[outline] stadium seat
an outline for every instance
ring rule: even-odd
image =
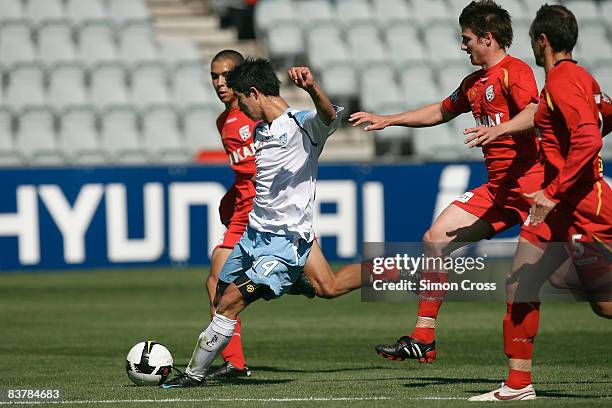
[[[298,19],[296,15],[296,4],[291,0],[259,0],[256,5],[254,18],[256,30],[258,34],[258,38],[263,38],[270,29],[280,24],[285,25],[295,25],[298,23]]]
[[[529,29],[530,23],[522,22],[513,23],[513,32],[514,38],[511,47],[507,51],[512,55],[531,65],[536,64],[531,46],[531,40],[529,34]]]
[[[108,18],[107,13],[102,0],[66,0],[66,16],[76,25],[81,25],[92,21],[107,20]]]
[[[381,40],[378,31],[376,27],[372,25],[357,25],[347,31],[347,37],[352,60],[356,67],[362,69],[376,65],[389,65],[389,53],[385,45]]]
[[[24,15],[35,24],[40,24],[49,20],[63,19],[64,15],[63,4],[62,0],[27,0],[25,3],[25,11]]]
[[[19,110],[27,106],[34,105],[41,105],[45,104],[44,87],[44,81],[45,73],[42,67],[33,63],[28,64],[17,64],[9,73],[9,79],[5,97],[6,102],[13,107],[13,109]]]
[[[71,164],[89,165],[102,164],[107,162],[106,154],[102,148],[99,141],[96,120],[96,115],[93,109],[85,107],[79,107],[75,108],[70,108],[62,112],[61,117],[59,131],[59,144],[66,154]]]
[[[392,68],[380,66],[367,69],[363,71],[361,78],[360,99],[361,105],[364,110],[376,112],[389,111],[400,111],[403,106],[403,98],[399,91],[396,83],[395,74]]]
[[[599,2],[594,1],[576,0],[564,0],[563,4],[574,14],[581,27],[593,24],[600,24],[602,21],[602,11],[599,6]],[[606,3],[607,1],[602,2]]]
[[[469,63],[469,57],[467,53],[461,50],[461,37],[458,27],[446,25],[437,24],[425,30],[425,40],[429,54],[429,58],[432,63],[438,67],[464,62]]]
[[[385,35],[386,41],[393,63],[397,69],[401,69],[408,65],[424,63],[426,59],[426,53],[421,42],[418,37],[418,33],[416,27],[408,25],[393,25],[386,30]]]
[[[101,126],[102,145],[111,155],[111,159],[116,162],[123,164],[142,164],[148,161],[147,156],[140,141],[140,133],[138,125],[138,116],[136,112],[128,106],[122,107],[114,107],[109,109],[102,114]]]
[[[435,23],[441,23],[448,26],[458,27],[457,20],[457,15],[450,15],[450,9],[444,0],[412,0],[412,2],[416,19],[423,28],[428,28]]]
[[[458,135],[452,124],[449,123],[436,126],[413,129],[413,142],[416,154],[421,157],[429,160],[438,161],[451,161],[458,160],[461,156],[461,149],[468,149],[463,143],[462,135]]]
[[[140,106],[155,104],[165,104],[169,103],[167,74],[162,63],[144,63],[136,66],[131,73],[131,80],[130,99],[133,104]]]
[[[302,25],[305,30],[311,30],[319,26],[338,26],[338,20],[335,9],[332,7],[330,2],[326,0],[310,0],[308,1],[302,1],[298,2],[298,10]]]
[[[593,76],[599,84],[601,89],[608,94],[612,96],[612,64],[608,64],[610,65],[605,65],[593,71]]]
[[[414,18],[414,12],[412,9],[411,5],[404,0],[374,0],[373,3],[374,11],[374,15],[378,24],[381,29],[391,27],[395,25],[401,25],[403,26],[408,24],[413,25],[417,24]]]
[[[54,66],[49,73],[49,78],[48,99],[51,104],[58,109],[62,109],[74,105],[82,105],[87,103],[87,93],[85,87],[85,74],[84,67],[76,63],[71,64],[62,64]]]
[[[438,79],[440,87],[440,97],[443,99],[452,94],[460,85],[463,79],[472,72],[477,71],[479,67],[470,68],[469,66],[461,64],[450,65],[439,70],[438,73]]]
[[[174,68],[171,80],[172,84],[171,91],[173,103],[177,104],[182,107],[186,107],[190,105],[207,105],[212,109],[221,109],[221,106],[207,74],[204,70],[203,64],[197,63],[183,63]]]
[[[161,54],[162,56],[168,64],[176,64],[184,62],[200,62],[201,56],[198,50],[197,45],[194,41],[186,39],[175,39],[177,40],[168,41],[161,43]]]
[[[10,20],[19,19],[19,20],[24,17],[23,12],[23,8],[20,0],[2,0],[0,3],[0,23]]]
[[[49,65],[60,62],[75,61],[76,54],[72,39],[72,29],[67,20],[65,21],[51,21],[43,23],[37,31],[38,54],[42,62]]]
[[[144,0],[108,0],[108,14],[116,24],[123,24],[135,22],[141,22],[150,21],[151,16]]]
[[[126,88],[126,74],[122,65],[115,63],[105,63],[94,67],[90,74],[90,99],[94,105],[101,108],[109,105],[118,104],[126,104],[128,100]]]
[[[403,96],[404,110],[419,108],[428,104],[441,101],[440,93],[430,68],[425,65],[416,65],[411,67],[407,67],[400,71],[400,86]]]
[[[31,37],[30,28],[24,20],[16,20],[0,24],[0,64],[6,67],[19,63],[26,63],[35,61],[35,52]]]
[[[336,6],[338,19],[345,29],[347,29],[362,25],[374,25],[375,21],[373,17],[374,12],[368,0],[336,0],[335,3]]]
[[[525,22],[529,22],[535,17],[535,13],[533,16],[527,14],[527,8],[522,0],[497,0],[496,2],[510,13],[513,23],[520,21]],[[452,15],[458,17],[463,9],[469,4],[469,1],[463,0],[449,0],[451,8]]]
[[[15,144],[13,138],[13,124],[12,113],[8,107],[4,106],[0,106],[0,167],[4,167],[19,166],[23,164],[23,160],[21,154],[15,150]]]
[[[283,66],[292,66],[298,58],[305,53],[304,37],[301,27],[294,24],[283,23],[274,26],[269,29],[266,38],[267,49],[274,60],[282,60]]]
[[[600,3],[601,13],[601,17],[603,18],[607,25],[610,30],[612,30],[612,2],[610,1],[604,1]]]
[[[104,62],[117,61],[117,56],[114,38],[114,34],[112,26],[105,22],[88,22],[80,27],[78,37],[78,46],[80,58],[87,64],[92,65]]]
[[[334,65],[340,65],[350,64],[352,60],[349,50],[347,46],[342,39],[338,28],[331,26],[314,27],[308,34],[307,49],[308,57],[311,65],[314,69],[319,70],[324,68],[328,68]]]
[[[119,35],[119,54],[124,61],[128,63],[137,63],[145,61],[151,61],[156,60],[160,57],[158,47],[155,41],[150,24],[146,23],[131,23],[124,26]]]
[[[216,119],[220,111],[213,111],[204,106],[194,106],[184,111],[183,116],[183,126],[186,144],[189,150],[194,153],[201,150],[216,151],[224,151],[219,133],[216,127]]]
[[[593,22],[590,24],[580,25],[578,40],[576,50],[576,58],[586,65],[594,66],[598,66],[612,61],[612,45],[607,36],[607,30],[605,25]]]
[[[171,106],[159,106],[147,110],[143,114],[143,129],[144,143],[150,154],[150,161],[164,163],[184,163],[191,160],[192,155],[182,142],[179,126],[179,118],[176,111]]]
[[[358,75],[353,65],[349,63],[344,64],[340,63],[322,69],[321,74],[321,83],[323,88],[330,97],[333,100],[344,106],[349,106],[351,99],[356,98],[358,94],[359,86]]]
[[[543,4],[548,4],[550,5],[555,4],[559,4],[560,2],[556,0],[526,0],[525,3],[527,16],[529,21],[533,21],[535,17],[537,12]]]
[[[51,111],[46,108],[40,107],[29,108],[24,109],[19,116],[16,137],[17,145],[19,149],[27,158],[28,163],[35,165],[59,165],[65,163],[65,158],[63,153],[58,146],[56,140],[54,117]]]

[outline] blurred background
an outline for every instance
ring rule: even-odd
[[[460,48],[459,14],[467,0],[0,0],[0,195],[0,270],[143,264],[207,264],[208,254],[222,229],[218,224],[216,205],[232,178],[214,121],[223,108],[210,85],[209,64],[213,55],[226,48],[272,59],[284,84],[281,92],[296,109],[312,106],[307,94],[289,84],[285,68],[295,64],[310,65],[333,101],[347,107],[349,112],[364,110],[385,113],[404,111],[446,98],[474,68]],[[331,259],[348,260],[358,255],[361,240],[418,240],[434,216],[459,193],[486,180],[480,149],[467,149],[463,143],[462,129],[475,125],[471,115],[463,115],[446,125],[422,129],[391,128],[372,134],[350,127],[346,121],[326,146],[322,159],[317,228]],[[568,0],[562,2],[576,14],[581,28],[574,58],[591,71],[603,89],[612,92],[612,1]],[[509,52],[532,65],[540,88],[545,74],[534,62],[528,38],[528,26],[543,0],[498,0],[512,14],[515,40]],[[612,158],[612,142],[605,140],[604,158]],[[198,206],[207,208],[206,212],[192,210]]]

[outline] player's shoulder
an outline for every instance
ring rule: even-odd
[[[525,62],[521,59],[508,54],[506,58],[503,62],[503,66],[507,69],[518,70],[518,71],[525,70],[532,72],[532,70],[530,66]]]
[[[581,66],[575,61],[563,61],[552,68],[546,75],[546,88],[549,90],[566,89],[570,83],[578,83],[593,82],[594,78]]]

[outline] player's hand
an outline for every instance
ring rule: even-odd
[[[371,113],[367,112],[358,112],[351,114],[348,120],[350,122],[354,122],[351,126],[355,127],[367,122],[369,124],[364,127],[364,131],[381,130],[385,128],[389,125],[388,120],[384,116]]]
[[[288,69],[288,75],[295,85],[304,90],[308,91],[314,88],[315,84],[314,78],[309,68],[307,67],[292,67]]]
[[[492,127],[480,126],[481,127],[468,128],[464,130],[464,135],[468,136],[464,141],[465,145],[466,143],[471,148],[479,146],[484,146],[492,142],[500,136],[500,133],[496,127]]]
[[[532,199],[533,201],[530,212],[530,223],[532,226],[536,226],[543,222],[546,217],[549,213],[556,205],[556,203],[547,198],[542,190],[539,190],[533,193],[528,193],[522,194],[527,198]]]

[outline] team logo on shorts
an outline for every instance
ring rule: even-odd
[[[494,101],[493,100],[495,96],[494,87],[492,84],[488,86],[485,91],[485,95],[488,102]]]
[[[246,291],[249,293],[253,293],[255,289],[255,288],[252,284],[248,284],[246,287]]]
[[[239,129],[239,132],[240,136],[244,142],[245,141],[247,140],[251,137],[251,133],[248,125],[245,125]]]
[[[472,192],[466,192],[464,193],[455,200],[465,204],[466,203],[473,197],[474,193]]]

